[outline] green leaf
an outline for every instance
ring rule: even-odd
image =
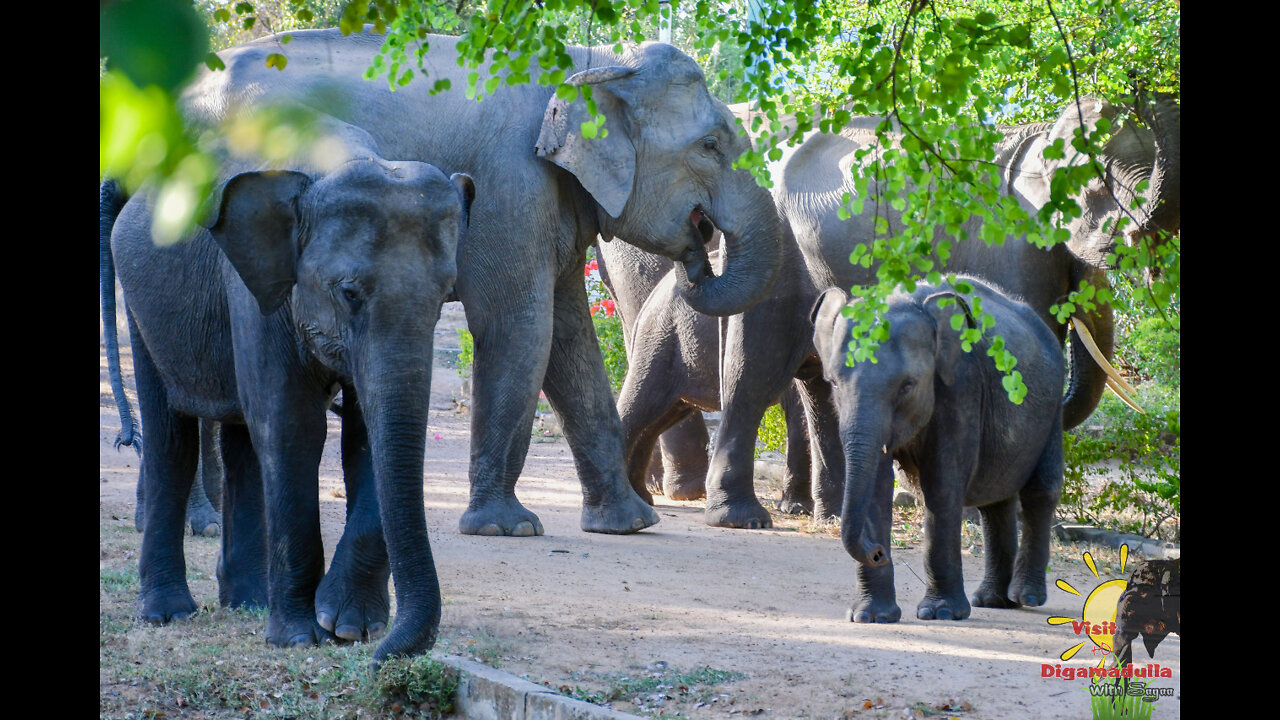
[[[265,65],[268,67],[274,67],[278,70],[282,71],[287,64],[287,59],[283,54],[273,53],[267,56]]]
[[[212,71],[225,70],[226,66],[219,56],[214,53],[209,53],[204,60],[206,66]]]

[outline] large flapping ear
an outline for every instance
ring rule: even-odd
[[[622,119],[623,101],[609,90],[609,84],[624,80],[637,72],[634,67],[610,66],[585,70],[570,77],[566,84],[574,86],[591,86],[598,112],[606,117],[604,137],[585,138],[580,131],[581,124],[590,119],[585,101],[580,97],[569,103],[554,95],[548,103],[535,149],[538,155],[571,172],[611,217],[618,218],[629,199],[634,179],[635,163],[635,150]]]
[[[473,179],[469,175],[459,172],[451,175],[450,180],[458,190],[462,201],[464,226],[469,227],[469,217],[470,209],[475,197],[475,189]]]
[[[1051,162],[1055,168],[1060,164],[1079,164],[1084,161],[1078,157],[1079,153],[1072,145],[1072,140],[1076,137],[1075,133],[1081,126],[1082,120],[1089,133],[1095,132],[1098,119],[1104,118],[1113,123],[1117,115],[1117,108],[1100,99],[1086,96],[1079,98],[1078,104],[1074,101],[1068,102],[1050,130],[1047,139],[1050,144],[1061,138],[1063,142],[1064,159]]]
[[[951,319],[959,309],[964,314],[966,327],[971,328],[979,327],[968,304],[962,296],[952,291],[943,291],[928,296],[922,303],[924,310],[932,316],[936,325],[935,373],[948,387],[954,383],[959,362],[963,356],[959,332],[953,328]],[[947,307],[940,307],[938,301],[944,298],[954,299],[955,304]]]
[[[834,370],[828,364],[834,358],[839,358],[839,363],[843,364],[843,350],[849,338],[843,338],[844,342],[834,336],[836,324],[842,318],[841,311],[850,299],[840,287],[832,287],[823,292],[819,297],[811,310],[810,319],[814,326],[813,342],[822,362],[829,370]]]
[[[217,219],[209,229],[215,240],[257,301],[264,316],[273,312],[281,305],[296,281],[297,237],[299,222],[299,197],[312,182],[308,175],[293,171],[258,171],[242,173],[231,178],[223,187]]]

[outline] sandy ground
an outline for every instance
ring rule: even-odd
[[[1042,677],[1041,664],[1086,667],[1097,662],[1088,645],[1069,663],[1058,656],[1081,640],[1069,625],[1048,625],[1049,616],[1082,617],[1083,598],[1052,587],[1045,607],[1013,610],[974,609],[971,618],[960,622],[914,620],[914,607],[925,591],[922,543],[892,548],[902,621],[889,625],[855,625],[844,619],[855,585],[855,565],[832,533],[812,530],[805,520],[781,519],[773,530],[748,531],[713,528],[702,523],[702,503],[656,500],[661,523],[633,536],[584,534],[579,528],[581,496],[569,449],[563,438],[534,438],[518,487],[518,497],[541,518],[546,534],[533,539],[460,536],[457,523],[468,499],[469,415],[457,406],[462,383],[455,370],[436,365],[424,484],[431,543],[445,600],[440,648],[467,653],[536,682],[602,691],[625,675],[632,678],[709,667],[742,675],[703,691],[658,690],[640,698],[643,706],[615,699],[613,708],[656,716],[705,718],[741,715],[777,718],[896,717],[1035,718],[1089,718],[1087,681]],[[111,448],[119,425],[107,382],[105,357],[100,357],[101,508],[132,518],[138,462],[132,451]],[[331,415],[329,440],[319,473],[322,523],[327,555],[336,547],[344,519],[337,419]],[[1169,636],[1151,661],[1136,647],[1135,662],[1157,662],[1174,676],[1154,682],[1175,692],[1157,703],[1155,718],[1180,716],[1180,637]],[[1116,573],[1096,578],[1077,559],[1083,547],[1055,556],[1048,578],[1064,580],[1085,594]],[[459,303],[447,304],[436,334],[437,351],[458,347],[456,328],[466,326]],[[982,556],[967,551],[963,557],[966,588],[971,595],[981,580]],[[127,382],[132,394],[132,369],[121,312]],[[774,492],[758,484],[762,499]]]

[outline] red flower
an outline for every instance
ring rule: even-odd
[[[612,317],[615,312],[615,303],[611,298],[602,300],[594,306],[604,311],[604,315],[607,317]]]
[[[598,270],[598,263],[595,259],[586,264],[584,271],[584,276],[590,276],[592,272]]]

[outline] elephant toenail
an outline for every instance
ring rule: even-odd
[[[291,648],[296,647],[303,647],[312,645],[314,642],[313,637],[308,633],[299,633],[290,638],[286,646]]]
[[[365,637],[360,628],[352,625],[344,625],[339,627],[333,632],[336,636],[345,640],[354,641],[360,641]]]
[[[318,612],[316,617],[318,624],[326,630],[332,632],[334,631],[334,618],[329,612]]]
[[[947,608],[940,608],[936,613],[936,618],[940,620],[953,620],[953,613]]]
[[[536,535],[533,525],[527,521],[523,521],[515,526],[511,533],[512,536],[519,537],[527,537]]]
[[[368,629],[368,635],[372,637],[379,633],[381,633],[386,627],[385,623],[379,622],[375,622],[370,625]]]
[[[500,536],[504,534],[501,527],[494,523],[490,523],[480,528],[477,532],[478,535],[489,536]]]

